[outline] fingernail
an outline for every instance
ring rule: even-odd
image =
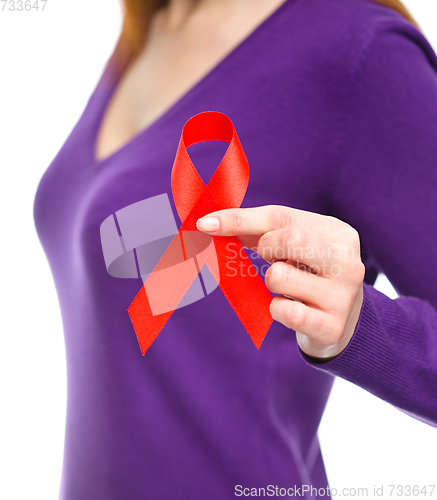
[[[197,222],[197,228],[202,231],[209,232],[214,232],[218,230],[219,228],[219,219],[218,219],[214,217],[206,217],[199,219]]]

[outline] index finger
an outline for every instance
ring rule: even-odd
[[[283,206],[268,205],[268,206],[249,208],[229,209],[213,212],[203,217],[197,221],[197,227],[200,231],[219,236],[262,235],[268,232],[286,227],[297,221],[299,212],[301,218],[304,211]]]

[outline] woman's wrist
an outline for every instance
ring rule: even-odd
[[[312,358],[321,362],[326,362],[333,359],[343,352],[350,342],[355,332],[360,315],[364,299],[363,286],[362,286],[356,299],[355,304],[347,321],[345,326],[344,333],[337,343],[330,345],[325,345],[319,344],[306,335],[296,331],[296,338],[299,347],[303,353]]]

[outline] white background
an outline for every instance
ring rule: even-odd
[[[38,182],[79,118],[88,99],[114,46],[121,24],[120,8],[116,0],[48,0],[44,12],[0,12],[0,163],[1,167],[0,196],[2,223],[1,255],[2,271],[0,330],[1,334],[0,361],[1,400],[0,427],[0,499],[53,500],[57,498],[61,471],[66,401],[66,371],[61,319],[56,294],[48,265],[35,231],[33,221],[33,199]],[[437,430],[413,419],[344,380],[336,379],[319,432],[330,484],[336,488],[368,486],[371,498],[374,485],[384,485],[384,498],[389,498],[388,484],[437,484]],[[433,45],[437,48],[437,6],[435,0],[407,0],[407,4],[421,25]],[[390,285],[382,276],[377,282],[381,290],[393,297]],[[25,304],[18,300],[25,289],[27,300]]]

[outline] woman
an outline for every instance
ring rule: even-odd
[[[63,472],[60,499],[220,499],[282,491],[289,496],[302,496],[302,485],[310,485],[328,494],[327,481],[316,433],[334,378],[339,375],[426,423],[437,424],[437,301],[436,272],[437,176],[437,57],[400,2],[361,0],[171,0],[167,3],[126,2],[125,22],[118,45],[74,130],[41,180],[35,200],[35,223],[53,272],[63,316],[68,372],[68,401]],[[220,289],[176,311],[143,358],[126,310],[142,286],[141,279],[121,280],[108,274],[101,250],[100,225],[110,216],[139,201],[171,193],[170,173],[183,125],[192,115],[209,110],[219,111],[231,117],[250,163],[250,183],[241,209],[217,212],[198,222],[198,229],[216,235],[235,235],[273,263],[265,277],[267,287],[277,295],[269,308],[274,321],[260,349],[256,349]],[[222,143],[203,143],[190,147],[190,157],[207,183],[226,148]],[[385,273],[401,296],[393,301],[371,287],[379,271]]]

